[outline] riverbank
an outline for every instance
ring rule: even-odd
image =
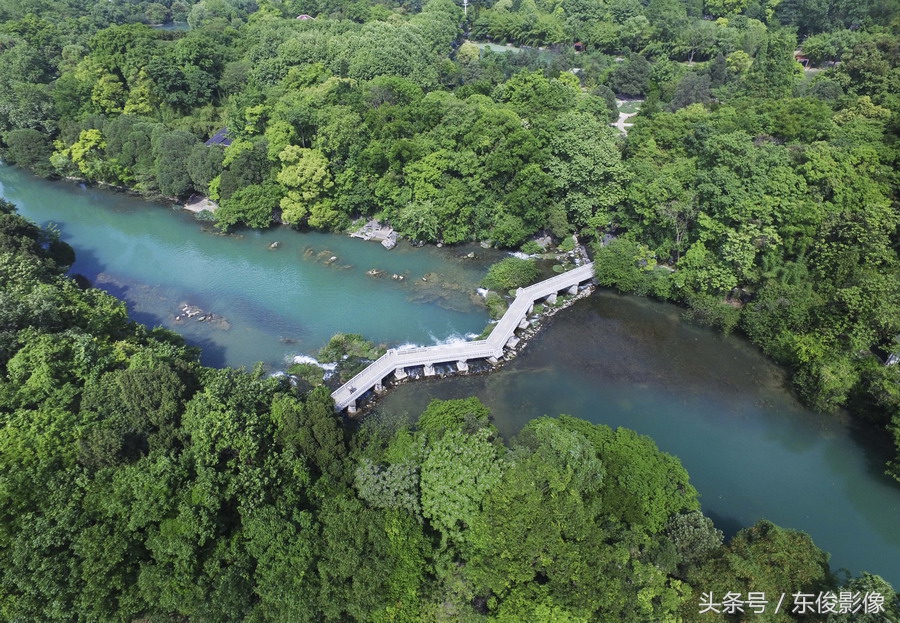
[[[286,232],[283,228],[245,232],[240,236],[222,236],[218,229],[164,203],[149,203],[129,194],[96,187],[39,179],[16,167],[0,166],[0,187],[5,198],[18,206],[21,214],[43,225],[55,223],[62,239],[76,248],[76,263],[71,270],[125,301],[134,320],[151,327],[160,326],[181,333],[190,344],[201,348],[201,363],[215,367],[253,367],[260,361],[272,371],[284,370],[294,356],[315,352],[336,333],[359,333],[391,345],[440,343],[480,332],[490,318],[476,290],[489,266],[507,254],[473,244],[454,248],[414,247],[402,241],[389,253],[382,246],[343,235],[315,232]],[[228,319],[228,332],[202,322],[179,323],[174,321],[184,301]],[[366,273],[373,268],[405,279],[375,279]]]
[[[707,513],[729,534],[764,517],[785,526],[809,532],[819,546],[833,552],[832,566],[875,572],[900,586],[900,535],[895,525],[900,507],[896,486],[883,475],[883,441],[847,418],[817,414],[799,405],[784,388],[785,373],[744,341],[684,322],[681,307],[599,289],[591,296],[542,321],[542,328],[514,358],[491,373],[431,379],[395,386],[370,413],[420,413],[431,399],[477,395],[490,406],[495,423],[508,438],[534,417],[567,413],[597,422],[631,428],[653,437],[662,449],[678,456],[689,470]],[[462,248],[412,247],[402,242],[393,252],[346,236],[308,232],[285,237],[283,231],[249,232],[242,238],[214,235],[187,213],[157,207],[125,194],[38,179],[18,169],[0,166],[0,193],[34,222],[57,224],[62,238],[76,249],[74,271],[92,279],[103,272],[116,280],[104,288],[126,301],[133,320],[174,330],[202,351],[201,362],[214,367],[250,367],[262,360],[273,370],[283,369],[294,356],[315,351],[338,332],[358,333],[387,344],[438,344],[480,332],[488,321],[486,310],[471,297],[490,264],[507,254],[473,245]],[[184,301],[229,318],[229,332],[198,322],[176,325],[171,314]],[[403,281],[367,277],[370,268],[407,276]],[[325,251],[341,260],[329,266],[316,258]],[[277,253],[268,248],[274,241],[282,242]]]
[[[818,414],[802,406],[786,388],[787,374],[746,340],[683,321],[680,307],[598,288],[591,296],[576,302],[565,313],[546,318],[541,329],[514,358],[490,373],[427,379],[396,386],[371,409],[368,417],[375,418],[421,413],[431,400],[477,397],[490,408],[492,421],[506,439],[512,438],[536,416],[566,414],[609,426],[630,428],[653,438],[662,450],[679,457],[700,493],[703,509],[729,537],[764,517],[782,526],[808,532],[818,546],[832,553],[832,570],[877,573],[896,586],[900,585],[900,534],[895,523],[900,510],[900,489],[880,469],[891,449],[872,427],[866,427],[845,414]]]

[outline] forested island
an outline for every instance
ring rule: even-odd
[[[533,253],[537,234],[592,241],[600,284],[681,304],[695,321],[742,332],[793,373],[793,386],[807,403],[823,412],[844,408],[882,428],[900,450],[900,218],[896,203],[900,83],[897,2],[819,3],[803,0],[498,1],[452,2],[292,1],[116,2],[1,0],[0,10],[0,150],[3,159],[43,175],[125,187],[152,198],[203,195],[219,203],[212,217],[222,231],[273,226],[343,230],[359,218],[383,220],[412,241],[451,244],[474,240]],[[379,621],[567,621],[734,620],[698,608],[702,593],[880,592],[888,619],[900,617],[894,590],[878,577],[836,578],[809,537],[762,521],[723,544],[680,464],[645,437],[564,417],[537,419],[514,439],[502,440],[478,401],[435,403],[413,424],[379,417],[350,428],[335,418],[326,389],[304,391],[261,372],[205,369],[179,336],[130,322],[121,301],[64,277],[74,254],[54,231],[29,224],[6,202],[0,210],[0,604],[2,620]],[[623,99],[639,101],[640,112],[625,137],[612,127]],[[767,620],[819,620],[785,610]],[[188,29],[153,28],[170,20],[188,23]],[[886,470],[900,481],[900,455]]]

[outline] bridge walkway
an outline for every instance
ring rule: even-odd
[[[535,302],[553,296],[562,291],[569,290],[593,278],[593,263],[589,263],[527,287],[518,289],[516,297],[487,339],[432,346],[391,349],[332,393],[336,410],[355,409],[356,400],[368,391],[380,388],[384,379],[393,373],[402,378],[405,374],[404,368],[418,366],[431,366],[438,363],[465,362],[469,360],[485,358],[499,358],[503,356],[504,350],[518,327],[531,311]]]

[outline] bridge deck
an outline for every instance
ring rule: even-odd
[[[522,320],[526,317],[534,302],[593,278],[593,262],[582,266],[519,290],[516,297],[487,339],[426,347],[416,347],[390,350],[332,393],[336,410],[340,411],[353,404],[357,399],[399,368],[492,357],[502,357],[505,346]]]

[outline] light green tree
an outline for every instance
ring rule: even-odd
[[[327,220],[327,216],[322,219],[323,206],[329,192],[335,186],[328,167],[329,161],[321,151],[289,145],[278,156],[283,165],[277,175],[277,180],[286,190],[285,195],[280,202],[282,210],[282,220],[289,224],[302,224],[306,219]]]
[[[458,546],[468,540],[469,536],[467,529],[481,512],[483,500],[487,494],[500,480],[502,472],[496,443],[492,439],[491,429],[481,428],[470,434],[457,430],[451,430],[428,445],[422,462],[420,480],[422,514],[440,532],[443,546],[453,545]]]

